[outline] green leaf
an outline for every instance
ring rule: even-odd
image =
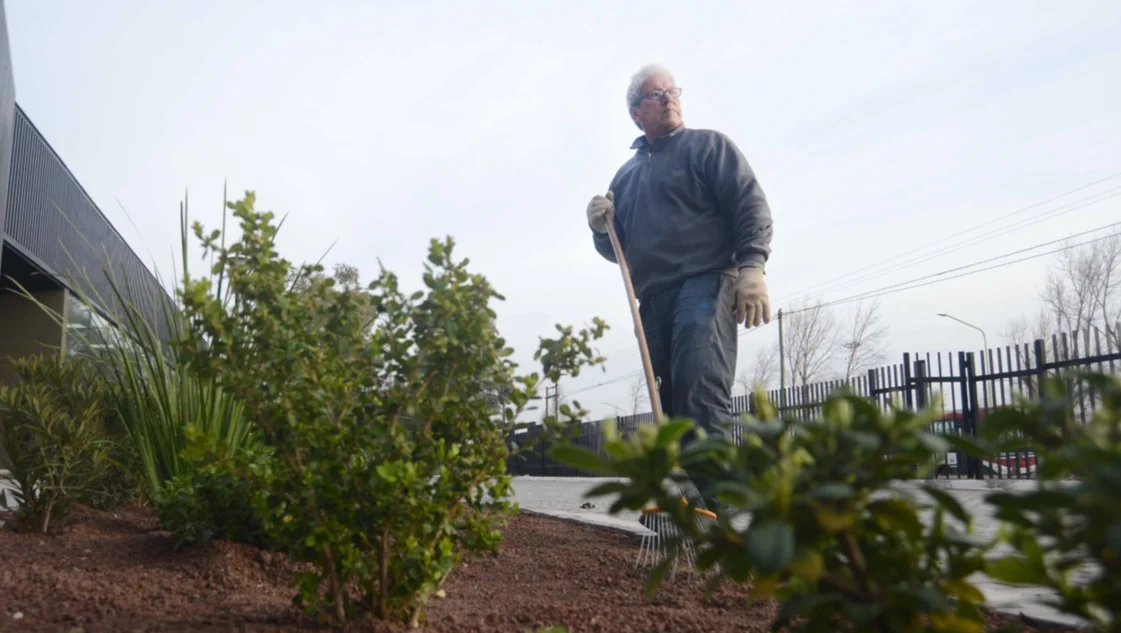
[[[599,497],[617,494],[623,494],[630,490],[630,486],[623,482],[605,482],[587,491],[584,496],[587,498]]]
[[[940,435],[952,448],[968,456],[986,459],[992,456],[992,452],[981,445],[961,435],[950,434]]]
[[[386,464],[379,464],[375,469],[378,475],[387,482],[394,483],[398,480],[396,474],[390,466]]]
[[[835,603],[841,600],[842,595],[835,593],[826,593],[822,594],[797,594],[784,601],[775,623],[780,626],[788,624],[792,619],[803,615],[808,611],[826,605]]]
[[[549,452],[550,458],[557,462],[576,469],[595,474],[612,474],[612,465],[609,461],[587,448],[581,446],[569,444],[560,444],[551,448]]]
[[[751,505],[755,502],[760,500],[760,495],[747,485],[738,481],[720,481],[713,486],[713,492],[719,500],[730,505],[740,507]]]
[[[845,431],[842,435],[859,447],[867,451],[876,451],[880,449],[882,445],[880,437],[872,433],[857,431]]]
[[[817,487],[809,492],[809,496],[815,499],[822,500],[842,500],[851,498],[855,493],[853,486],[847,483],[835,482],[831,482]]]
[[[856,511],[850,510],[837,510],[825,507],[818,507],[814,510],[816,520],[820,527],[828,532],[833,533],[840,532],[853,526],[858,518]]]
[[[922,535],[923,526],[913,507],[905,501],[898,499],[886,499],[870,503],[867,508],[877,522],[886,528],[900,530],[912,539],[917,539]]]
[[[987,562],[985,566],[985,573],[995,580],[1009,584],[1018,585],[1046,585],[1047,578],[1043,570],[1032,566],[1024,559],[1017,556],[1009,556]]]
[[[952,494],[933,486],[924,486],[924,491],[932,497],[945,509],[953,516],[963,523],[968,524],[971,518],[965,509],[961,504]]]
[[[652,570],[647,579],[644,588],[644,595],[649,599],[655,593],[674,563],[676,562],[676,557],[671,556],[667,556]]]
[[[903,588],[898,590],[899,594],[909,597],[918,605],[920,612],[927,613],[949,611],[951,607],[950,603],[946,596],[936,588],[930,587],[918,587],[914,588]]]
[[[691,420],[672,420],[661,425],[658,431],[655,442],[656,447],[664,448],[677,441],[695,425]]]
[[[986,441],[995,442],[999,445],[1007,441],[1016,441],[1012,435],[1020,432],[1027,431],[1034,425],[1029,417],[1023,411],[1009,407],[999,408],[985,416],[979,432],[979,437]]]
[[[782,521],[770,520],[757,524],[753,523],[745,535],[747,553],[752,565],[763,575],[770,575],[782,570],[790,563],[794,556],[795,548],[795,535],[790,525]]]
[[[944,454],[949,451],[950,445],[945,436],[924,431],[918,431],[914,435],[921,445],[929,451],[936,454]]]
[[[969,603],[983,604],[985,600],[984,594],[972,584],[962,579],[956,579],[949,581],[946,585],[946,591],[953,596]]]
[[[1113,551],[1115,556],[1121,556],[1121,522],[1115,522],[1110,528],[1107,533],[1106,541],[1106,545]]]

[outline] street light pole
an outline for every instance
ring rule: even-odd
[[[980,332],[982,336],[983,340],[984,349],[982,353],[982,361],[983,363],[988,350],[987,337],[983,329],[946,313],[938,313],[938,316],[951,319]]]

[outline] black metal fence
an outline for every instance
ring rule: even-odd
[[[988,411],[1014,403],[1018,397],[1036,398],[1040,377],[1076,369],[1114,374],[1121,372],[1121,324],[1055,335],[1026,344],[986,349],[979,352],[939,352],[903,355],[902,362],[869,370],[864,375],[769,391],[768,398],[781,415],[807,419],[821,414],[824,401],[838,389],[845,388],[884,407],[891,405],[915,410],[939,403],[943,414],[931,429],[938,433],[976,436]],[[934,475],[939,477],[978,479],[1029,479],[1035,476],[1036,458],[1027,451],[1000,454],[995,460],[981,460],[953,452],[944,456]],[[540,441],[533,449],[508,459],[508,473],[520,475],[551,476],[580,476],[584,474],[548,459],[549,444]],[[1071,384],[1073,416],[1085,423],[1101,403],[1096,394]],[[576,442],[599,452],[602,444],[601,421],[582,423]],[[651,413],[615,418],[621,435],[633,433],[640,425],[652,423]],[[529,432],[509,437],[512,444],[521,446],[540,437],[541,427],[533,427]],[[751,400],[744,394],[732,399],[735,414],[753,413]],[[741,440],[732,429],[733,441]]]

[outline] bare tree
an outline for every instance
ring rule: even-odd
[[[778,345],[774,344],[756,352],[751,368],[740,373],[736,381],[742,389],[744,395],[750,395],[755,388],[769,389],[773,387],[779,370]]]
[[[788,312],[784,311],[785,353],[792,379],[792,386],[805,385],[812,383],[828,370],[830,365],[837,355],[839,333],[835,316],[831,310],[819,299],[805,307],[795,306]]]
[[[879,311],[880,306],[878,300],[868,304],[860,301],[845,326],[840,346],[844,361],[843,379],[848,380],[858,373],[882,363],[886,358],[886,344],[890,329],[882,321]]]
[[[1033,345],[1036,340],[1045,339],[1054,329],[1055,319],[1047,307],[1041,307],[1032,317],[1020,316],[1010,321],[999,334],[1011,347],[1013,356],[1009,359],[1010,364],[1009,369],[1015,368],[1020,369],[1034,367],[1034,356]],[[1028,375],[1019,377],[1014,380],[1009,380],[1008,384],[1011,390],[1016,391],[1026,388],[1029,393],[1034,393],[1035,385],[1035,376]]]
[[[1105,336],[1105,342],[1112,350],[1121,346],[1121,334],[1115,326],[1121,319],[1121,236],[1115,236],[1062,251],[1058,254],[1041,296],[1060,330],[1070,334],[1093,331]]]
[[[646,411],[649,404],[648,388],[647,387],[645,377],[641,376],[630,383],[628,398],[628,404],[630,408],[630,415],[637,415]]]
[[[1054,330],[1055,322],[1054,318],[1046,307],[1041,307],[1032,317],[1022,316],[1010,320],[999,335],[1010,345],[1016,348],[1023,348],[1032,344],[1035,340],[1044,339]]]

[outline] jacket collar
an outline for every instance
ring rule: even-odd
[[[686,128],[683,122],[682,124],[655,140],[652,149],[645,135],[641,135],[635,139],[630,148],[635,150],[646,151],[656,150],[662,147]]]

